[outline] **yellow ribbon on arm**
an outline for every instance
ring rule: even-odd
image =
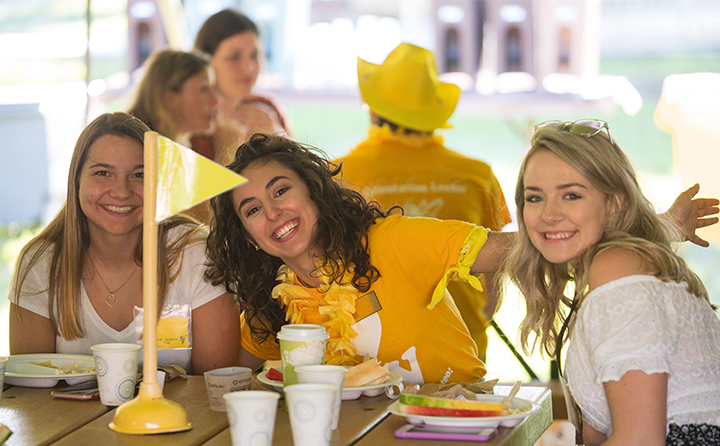
[[[427,308],[432,310],[442,299],[449,280],[457,281],[462,280],[467,282],[477,290],[482,291],[483,289],[482,284],[478,277],[471,274],[470,269],[488,238],[489,229],[482,227],[475,227],[469,233],[464,242],[459,255],[458,264],[447,269],[433,292],[431,302]]]

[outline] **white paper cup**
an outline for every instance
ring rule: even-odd
[[[271,391],[257,391],[250,390],[226,393],[223,397],[226,407],[232,442],[232,446],[270,446],[272,442],[279,394]]]
[[[4,357],[0,356],[0,399],[2,396],[3,389],[4,385],[4,381],[5,367],[8,357]]]
[[[283,378],[283,384],[286,386],[298,383],[297,377],[295,373],[295,367],[306,365],[324,364],[325,360],[325,356],[326,342],[329,336],[324,327],[320,325],[310,324],[289,324],[283,326],[277,336],[280,348]]]
[[[162,370],[157,370],[156,375],[156,379],[158,383],[159,383],[161,387],[161,391],[165,390],[164,389],[164,385],[166,377],[166,372]]]
[[[310,365],[308,366],[300,366],[295,369],[299,383],[318,383],[329,384],[337,386],[338,390],[333,408],[333,419],[332,430],[337,429],[342,399],[342,392],[346,368],[341,366],[333,365]]]
[[[208,371],[204,373],[211,411],[226,412],[226,405],[223,399],[224,395],[230,392],[244,391],[250,389],[252,378],[252,369],[245,367],[227,367]]]
[[[326,446],[330,444],[332,429],[333,406],[338,392],[337,386],[328,384],[311,384],[307,383],[290,385],[284,388],[286,404],[288,409],[294,446]]]
[[[140,345],[127,343],[109,343],[105,344],[98,344],[91,346],[95,364],[101,403],[107,406],[118,406],[132,399],[135,393],[139,360]]]

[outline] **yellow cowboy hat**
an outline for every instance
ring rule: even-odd
[[[402,127],[421,131],[430,132],[438,128],[450,128],[446,121],[454,111],[460,95],[460,89],[457,85],[438,81],[433,53],[426,49],[407,43],[401,43],[390,53],[382,64],[378,65],[370,63],[358,57],[357,69],[360,94],[363,100],[375,114]]]

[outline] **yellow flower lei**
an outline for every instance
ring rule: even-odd
[[[329,321],[323,323],[329,333],[333,330],[340,336],[328,338],[326,349],[326,364],[339,365],[355,365],[362,362],[352,341],[358,334],[350,327],[355,323],[355,301],[358,295],[358,291],[350,282],[352,271],[346,271],[342,281],[345,285],[330,282],[329,277],[320,269],[320,279],[322,284],[319,289],[323,296],[318,307],[320,315],[329,315]],[[296,284],[295,274],[287,265],[283,265],[279,268],[277,278],[280,283],[272,290],[272,298],[280,301],[286,310],[286,320],[292,324],[302,324],[306,315],[313,311],[313,306],[314,299],[311,293],[304,287]]]

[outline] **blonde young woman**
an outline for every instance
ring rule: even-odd
[[[190,146],[190,139],[193,134],[215,131],[218,100],[211,87],[213,72],[208,58],[202,54],[169,49],[164,49],[153,55],[146,63],[142,79],[138,87],[133,104],[128,111],[143,121],[153,130],[186,146]]]
[[[187,147],[192,146],[191,138],[194,134],[216,131],[222,132],[229,139],[239,143],[240,132],[231,128],[219,129],[216,121],[218,101],[211,85],[214,78],[209,59],[203,53],[164,49],[153,55],[146,65],[144,75],[137,89],[135,100],[129,112],[143,121],[153,130]],[[202,203],[184,212],[204,223],[209,224],[210,212],[208,203]],[[198,153],[212,159],[214,155],[195,148]]]
[[[45,353],[68,353],[91,354],[90,345],[107,342],[139,342],[142,326],[142,281],[143,135],[149,128],[136,117],[120,112],[99,116],[82,131],[73,153],[68,180],[67,199],[57,216],[23,248],[18,258],[10,290],[10,354]],[[168,315],[179,330],[170,334],[159,326],[158,338],[165,341],[180,333],[188,341],[158,349],[158,364],[176,364],[197,375],[214,368],[236,365],[239,359],[240,339],[239,314],[230,295],[221,288],[212,286],[203,279],[205,268],[205,235],[196,221],[180,216],[170,218],[160,225],[158,268],[160,323]]]
[[[720,321],[700,279],[672,249],[672,243],[681,239],[671,221],[657,215],[639,187],[634,170],[602,121],[586,120],[570,123],[553,121],[537,126],[519,175],[515,197],[519,223],[518,242],[507,263],[507,271],[526,301],[527,313],[520,330],[526,351],[532,338],[547,355],[559,357],[569,332],[565,374],[569,389],[580,410],[582,421],[580,434],[586,445],[701,445],[720,444]],[[559,331],[556,321],[565,321]],[[572,285],[572,292],[566,294],[567,285]],[[687,193],[696,194],[698,185]],[[694,237],[699,244],[708,244]]]

